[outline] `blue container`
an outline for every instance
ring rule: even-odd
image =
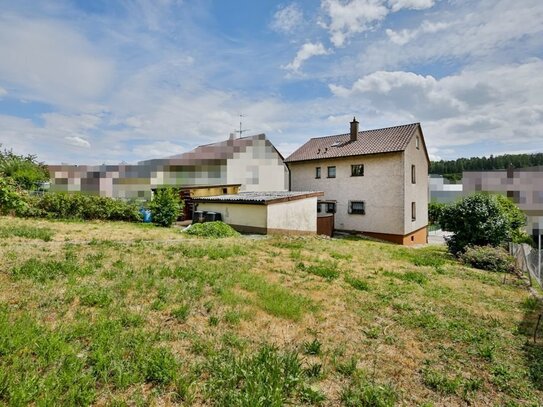
[[[146,209],[143,208],[139,211],[142,216],[143,222],[146,223],[150,223],[152,220],[151,210]]]

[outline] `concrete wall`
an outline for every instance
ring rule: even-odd
[[[197,210],[202,211],[212,211],[221,213],[223,221],[228,224],[233,225],[245,226],[257,228],[267,228],[267,207],[263,205],[235,204],[229,203],[199,203]]]
[[[335,228],[342,230],[351,230],[390,234],[405,235],[404,208],[404,161],[401,152],[324,160],[315,160],[289,164],[291,171],[291,191],[323,191],[324,195],[320,200],[337,200],[335,220]],[[366,215],[348,214],[348,205],[350,200],[365,202]],[[351,177],[351,164],[364,164],[364,176],[356,177]],[[327,166],[336,166],[336,178],[327,178]],[[317,166],[321,166],[321,179],[315,179],[315,170]]]
[[[411,233],[428,225],[428,202],[429,198],[428,177],[428,163],[424,147],[422,136],[419,131],[416,136],[412,138],[405,150],[403,156],[405,176],[404,181],[404,205],[405,210],[404,223],[404,234]],[[416,220],[412,222],[412,217],[411,208],[412,202],[416,202]],[[416,175],[415,179],[416,183],[412,183],[411,171],[412,165],[415,165],[415,171]],[[419,147],[417,150],[416,137],[419,136]]]
[[[284,230],[316,233],[317,229],[317,197],[308,198],[284,202],[272,204],[268,205],[267,221],[268,229],[277,230]]]

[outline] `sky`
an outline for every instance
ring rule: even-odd
[[[539,0],[307,0],[292,1],[235,0],[0,0],[0,144],[20,154],[35,154],[44,163],[99,164],[130,163],[182,153],[199,145],[224,140],[243,122],[244,136],[264,133],[285,157],[312,137],[347,133],[353,116],[359,120],[361,130],[420,122],[432,160],[543,151],[543,2]]]

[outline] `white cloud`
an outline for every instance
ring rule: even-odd
[[[302,9],[295,3],[289,4],[291,5],[281,7],[276,11],[271,22],[270,27],[275,31],[283,33],[290,33],[294,31],[299,28],[302,24],[304,20],[303,13]]]
[[[523,64],[513,64],[504,66],[467,69],[458,74],[438,79],[409,72],[397,71],[393,72],[379,71],[362,77],[349,88],[331,85],[330,89],[336,96],[347,101],[364,100],[369,108],[375,109],[377,116],[396,115],[400,121],[422,121],[428,144],[433,148],[434,155],[438,156],[440,151],[453,147],[464,146],[491,140],[493,145],[510,145],[517,149],[519,145],[525,145],[527,149],[538,143],[543,132],[543,104],[539,93],[543,86],[543,77],[537,73],[543,71],[543,60],[535,59]]]
[[[1,87],[0,88],[0,98],[8,94],[7,90]]]
[[[78,107],[96,100],[108,89],[114,74],[114,66],[110,60],[101,56],[98,50],[73,28],[66,24],[53,20],[19,18],[8,15],[0,18],[0,78],[14,87],[22,98],[42,101],[71,108]]]
[[[331,52],[326,49],[322,43],[305,43],[299,50],[291,63],[287,64],[284,68],[297,72],[301,67],[304,62],[314,56],[325,55],[329,54]]]
[[[414,39],[421,34],[428,33],[435,33],[445,29],[451,26],[447,23],[441,22],[434,23],[426,20],[416,29],[403,29],[399,31],[395,31],[391,29],[386,29],[386,33],[390,40],[394,43],[398,45],[404,45]]]
[[[430,8],[434,6],[436,0],[388,0],[388,4],[391,8],[394,13],[402,9],[406,9],[421,10]]]
[[[383,20],[390,11],[385,5],[383,0],[353,0],[347,3],[340,0],[322,0],[321,7],[327,14],[329,19],[329,23],[325,25],[331,34],[330,41],[337,47],[344,47],[346,40],[356,34],[372,29],[375,23]]]
[[[90,142],[79,136],[66,136],[64,139],[70,144],[76,147],[88,148],[92,147],[91,146]]]
[[[150,159],[155,158],[161,158],[183,153],[185,151],[183,147],[169,141],[158,141],[153,143],[143,144],[137,146],[132,149],[132,153],[138,158],[142,160]]]

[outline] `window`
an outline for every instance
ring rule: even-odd
[[[415,221],[416,219],[416,204],[417,203],[413,202],[411,204],[411,209],[412,221]]]
[[[227,188],[223,188],[222,190],[223,194],[227,194],[228,192]]]
[[[334,166],[331,166],[327,167],[327,177],[330,178],[335,178],[336,176],[336,167]]]
[[[336,211],[336,204],[334,203],[326,203],[326,213],[335,213]]]
[[[316,179],[320,179],[321,177],[321,167],[316,167],[315,170],[315,177]]]
[[[359,164],[355,165],[351,165],[351,176],[364,176],[364,165],[362,164]]]
[[[420,140],[419,136],[416,136],[416,148],[419,149],[420,149]]]
[[[412,184],[415,184],[416,182],[416,170],[415,165],[412,165],[411,168],[411,180]]]
[[[321,203],[319,202],[317,202],[317,213],[321,213]]]
[[[352,214],[360,214],[364,215],[365,213],[365,202],[363,201],[349,201],[349,213]]]

